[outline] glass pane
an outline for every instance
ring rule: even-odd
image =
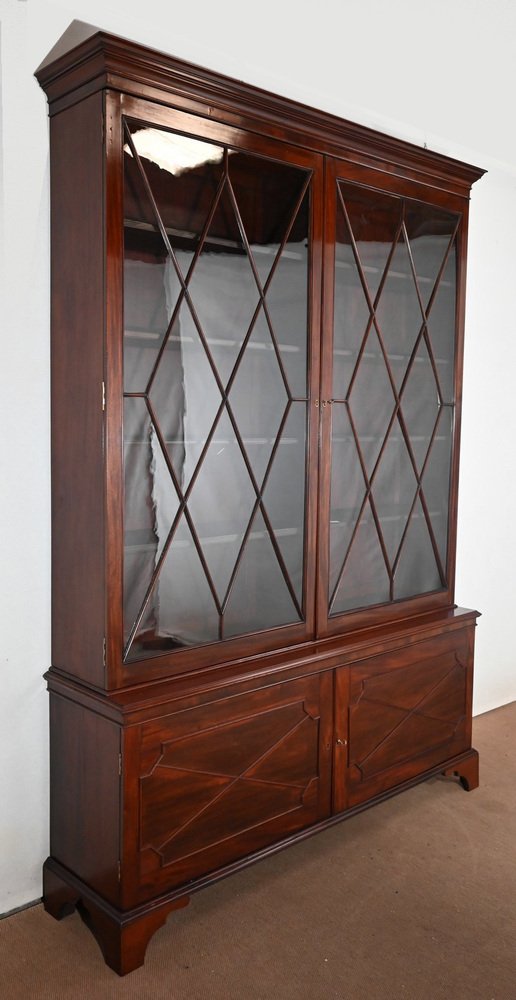
[[[125,253],[124,310],[124,379],[126,391],[144,391],[181,289],[174,270],[165,265],[170,261],[165,242],[158,227],[161,223],[174,250],[181,251],[181,267],[185,277],[214,200],[222,172],[223,148],[162,130],[133,125],[128,130],[138,158],[134,156],[128,136],[124,148],[124,231]]]
[[[369,333],[349,398],[349,408],[355,427],[359,444],[368,474],[371,475],[382,446],[395,405],[395,399],[376,331],[373,327]]]
[[[125,564],[124,622],[128,659],[299,621],[303,595],[307,407],[291,398],[307,396],[308,235],[309,201],[306,170],[139,124],[127,127],[125,148],[125,194],[124,377],[126,397],[126,531],[128,535]],[[272,537],[257,507],[262,490]],[[130,457],[136,435],[141,439],[138,464]]]
[[[125,171],[124,240],[124,385],[127,392],[144,392],[168,326],[169,316],[166,297],[164,276],[168,257],[165,244],[157,228],[157,224],[148,195],[134,159],[126,153],[124,160]]]
[[[300,402],[294,402],[290,406],[264,492],[264,503],[292,585],[300,606],[302,601],[304,571],[304,537],[306,481],[304,462],[306,447],[307,423],[307,404]]]
[[[389,579],[376,528],[369,503],[367,504],[358,528],[336,592],[331,612],[337,614],[353,609],[385,602],[389,600]]]
[[[454,380],[456,291],[456,249],[454,244],[450,253],[429,312],[428,321],[428,331],[439,379],[443,403],[453,403],[455,399]]]
[[[261,308],[229,395],[229,401],[241,433],[245,449],[258,483],[262,482],[288,400],[287,394],[271,336],[264,312]]]
[[[256,513],[229,599],[224,622],[224,637],[228,638],[242,633],[275,627],[300,620],[296,610],[275,553],[271,540],[261,513]]]
[[[218,207],[213,219],[189,284],[189,289],[194,307],[207,340],[210,351],[224,385],[228,383],[239,352],[259,302],[259,292],[250,261],[238,224],[229,190],[225,187],[219,200]]]
[[[141,656],[217,640],[219,636],[219,615],[190,531],[183,516],[164,559],[145,614],[140,624],[130,649],[128,659],[133,660]]]
[[[399,390],[424,319],[410,262],[407,245],[401,237],[397,244],[389,265],[385,282],[380,294],[376,310],[377,319],[390,366]]]
[[[442,585],[438,568],[426,520],[420,500],[418,500],[413,511],[402,548],[399,561],[394,578],[394,598],[399,599],[434,590],[440,589]]]
[[[432,446],[422,478],[422,485],[439,551],[442,564],[446,565],[447,554],[450,480],[452,448],[453,422],[453,408],[449,406],[443,406],[440,411],[438,424]]]
[[[405,212],[405,223],[420,294],[426,311],[447,250],[457,223],[457,216],[430,206],[407,202]]]
[[[365,494],[366,486],[358,455],[346,404],[334,403],[332,409],[332,448],[331,481],[329,587],[332,594],[342,567]]]
[[[309,197],[307,193],[301,198],[306,185],[306,173],[293,166],[261,159],[252,155],[232,151],[229,160],[229,176],[262,290],[265,294],[268,312],[291,395],[300,398],[306,397],[308,273]],[[277,260],[283,240],[286,244]]]
[[[349,231],[343,219],[343,210],[340,201],[337,206],[339,221],[335,254],[334,330],[333,353],[333,396],[339,399],[347,399],[349,386],[361,346],[371,318],[371,314],[358,269]]]
[[[150,399],[154,411],[180,486],[184,490],[188,487],[222,402],[221,394],[187,302],[183,300],[181,307],[176,315],[166,349],[163,354],[152,384]],[[174,268],[170,262],[166,266],[165,281],[173,279]]]
[[[253,512],[256,495],[228,414],[224,411],[216,427],[191,493],[188,505],[219,599],[223,601],[245,532]]]
[[[137,617],[161,555],[179,506],[179,501],[157,436],[144,401],[140,398],[127,398],[124,403],[124,459],[125,481],[124,570],[124,619],[126,640]]]
[[[425,461],[434,427],[439,411],[439,402],[438,389],[425,341],[422,339],[416,353],[401,396],[401,407],[411,446],[419,472],[422,468]]]
[[[127,217],[131,218],[134,205],[127,179],[140,172],[133,153],[134,148],[157,206],[160,218],[172,244],[194,249],[213,205],[218,186],[223,174],[223,148],[191,137],[134,123],[125,122],[132,141],[124,144],[124,164],[126,172],[126,185],[124,195]],[[144,219],[156,226],[156,215],[154,210],[147,208]],[[141,216],[137,213],[136,219],[141,222]]]
[[[230,154],[228,168],[229,178],[245,233],[249,242],[262,287],[265,285],[281,244],[288,232],[287,250],[306,243],[308,232],[307,198],[303,199],[303,204],[296,214],[296,206],[300,199],[306,183],[306,173],[293,166],[260,158],[250,154],[232,150]],[[262,210],[267,204],[267,212]]]
[[[401,428],[397,419],[391,430],[374,479],[373,494],[383,539],[391,567],[394,563],[416,493],[417,482]]]
[[[292,397],[305,399],[307,394],[308,274],[309,198],[307,194],[304,198],[290,231],[289,236],[273,275],[266,289],[266,303]],[[256,265],[261,269],[262,254],[255,254]],[[306,178],[302,174],[303,184]]]
[[[371,300],[374,304],[392,247],[401,223],[402,200],[378,192],[362,189],[354,185],[338,182],[339,195],[337,213],[337,243],[341,245],[348,243],[350,230],[354,238],[362,270]],[[349,221],[349,227],[346,221],[346,214]]]

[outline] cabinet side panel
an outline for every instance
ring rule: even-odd
[[[120,731],[117,725],[82,707],[57,695],[51,695],[50,707],[51,729],[50,759],[51,763],[51,856],[65,866],[105,898],[116,904],[119,892],[118,870],[120,819],[120,782],[119,771]]]
[[[51,228],[52,262],[51,293],[52,325],[52,576],[53,596],[52,665],[94,684],[103,685],[104,591],[104,504],[102,388],[103,374],[103,174],[102,95],[98,94],[51,119]]]

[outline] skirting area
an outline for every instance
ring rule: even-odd
[[[474,719],[474,744],[481,754],[481,787],[468,795],[450,779],[433,779],[194,896],[189,907],[173,914],[149,944],[145,966],[122,981],[104,965],[98,946],[76,912],[58,924],[39,905],[0,921],[0,991],[4,1000],[33,997],[43,1000],[122,998],[129,1000],[339,1000],[516,1000],[516,707],[516,703]]]

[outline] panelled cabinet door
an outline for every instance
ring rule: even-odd
[[[452,514],[455,485],[454,462],[458,429],[455,363],[460,352],[460,318],[457,314],[463,200],[437,194],[434,205],[422,200],[429,195],[416,184],[371,170],[332,162],[328,172],[327,240],[323,377],[323,442],[331,456],[323,482],[321,555],[323,588],[319,596],[319,629],[324,634],[374,623],[401,615],[404,601],[409,613],[451,603],[453,568]]]
[[[138,842],[133,844],[134,872],[143,896],[183,884],[196,877],[237,860],[329,815],[330,807],[332,701],[332,679],[330,673],[288,682],[214,702],[144,724],[139,731],[138,804]]]
[[[123,177],[123,428],[123,659],[126,676],[151,676],[240,654],[313,636],[315,503],[305,484],[317,474],[317,420],[310,421],[310,401],[318,387],[322,158],[317,155],[125,97],[120,118]]]
[[[471,701],[473,658],[473,628],[449,635],[445,634],[338,670],[336,689],[336,731],[341,738],[336,744],[335,789],[334,809],[338,812],[367,800],[468,749],[471,744]]]

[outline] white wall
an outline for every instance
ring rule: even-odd
[[[475,186],[472,200],[459,529],[457,602],[483,611],[477,635],[475,711],[482,712],[516,698],[516,656],[511,638],[516,557],[516,450],[514,276],[516,217],[516,132],[513,125],[516,6],[511,0],[324,0],[315,5],[296,0],[263,0],[256,6],[237,0],[201,0],[188,4],[157,0],[137,4],[124,0],[0,0],[2,97],[2,330],[1,541],[2,563],[0,604],[2,679],[0,714],[0,913],[40,896],[40,866],[47,852],[47,700],[41,675],[50,663],[49,536],[49,217],[46,101],[31,73],[74,17],[349,118],[487,168],[490,173]]]

